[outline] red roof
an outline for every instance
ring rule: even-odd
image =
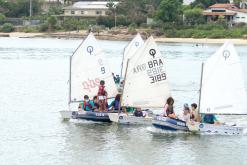
[[[220,3],[216,4],[218,3],[215,4],[208,7],[211,8],[238,8],[234,5],[236,4],[226,3]]]
[[[236,8],[236,9],[231,8],[227,10],[229,10],[239,12],[247,13],[247,9],[240,9]]]
[[[203,12],[203,15],[206,16],[232,16],[236,14],[237,13],[231,12]]]

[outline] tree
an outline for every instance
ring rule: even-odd
[[[187,24],[192,25],[201,24],[205,22],[205,20],[202,13],[203,11],[202,9],[198,8],[192,8],[194,9],[189,9],[184,11],[185,21]]]
[[[1,13],[0,14],[0,24],[4,23],[4,22],[6,19],[5,15]]]
[[[29,16],[29,10],[30,0],[13,0],[9,1],[5,0],[0,0],[0,10],[8,17],[16,17]],[[41,2],[37,0],[33,0],[32,3],[32,8],[33,14],[37,14],[41,12]]]
[[[204,6],[202,7],[207,8],[212,5],[218,3],[229,3],[229,0],[195,0],[191,5],[193,6],[191,7],[200,6]]]
[[[182,1],[180,0],[162,0],[158,9],[157,14],[156,12],[156,17],[158,20],[162,20],[164,22],[177,22],[182,15]]]
[[[55,29],[57,22],[57,20],[55,16],[52,16],[48,17],[47,21],[48,23],[49,31],[51,31]]]
[[[145,0],[120,0],[119,4],[117,6],[117,11],[118,15],[122,15],[126,17],[129,21],[131,23],[137,23],[135,24],[140,25],[142,23],[146,22],[147,12],[147,10]]]

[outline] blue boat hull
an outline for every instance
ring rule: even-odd
[[[72,118],[75,119],[80,119],[93,121],[104,122],[111,122],[109,117],[108,114],[109,113],[103,112],[92,112],[88,111],[90,112],[85,112],[81,113],[75,112],[72,113]]]
[[[189,131],[188,127],[187,127],[185,122],[181,120],[175,119],[174,119],[167,117],[155,116],[152,122],[152,125],[157,128],[164,129],[162,130],[175,131]]]

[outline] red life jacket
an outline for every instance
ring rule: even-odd
[[[106,88],[102,85],[99,86],[98,95],[101,96],[105,96],[106,94],[105,89]]]
[[[92,105],[88,102],[84,101],[84,105],[83,103],[84,107],[85,112],[86,111],[86,107],[89,107],[91,111],[93,109]]]

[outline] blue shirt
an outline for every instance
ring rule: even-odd
[[[94,106],[94,105],[93,101],[90,100],[86,102],[85,101],[81,103],[80,104],[83,110],[88,111],[92,111]],[[86,103],[86,105],[83,104]]]
[[[203,123],[214,124],[217,120],[215,116],[216,115],[210,114],[204,114],[202,118],[202,121]]]

